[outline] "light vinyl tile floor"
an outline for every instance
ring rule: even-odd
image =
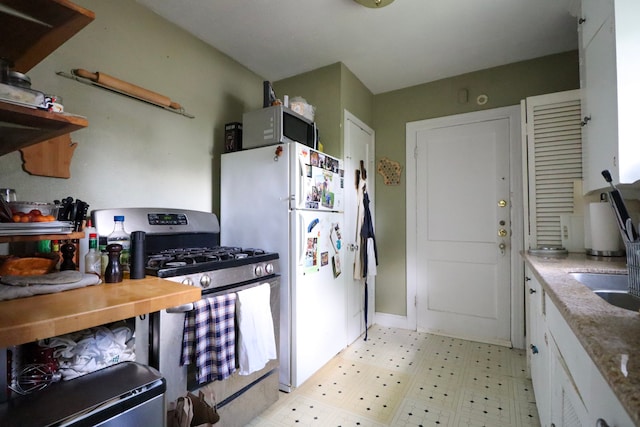
[[[531,381],[527,378],[526,357],[524,350],[510,349],[505,347],[374,325],[370,328],[368,340],[359,339],[333,359],[299,388],[290,393],[281,393],[278,402],[250,423],[254,427],[311,426],[333,427],[368,426],[374,427],[389,426],[464,426],[511,427],[540,426]]]

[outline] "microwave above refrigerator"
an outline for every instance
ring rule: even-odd
[[[313,149],[317,149],[318,135],[318,130],[314,122],[288,108],[281,105],[277,105],[245,113],[243,117],[243,149],[248,149],[283,143],[296,142],[303,144]]]

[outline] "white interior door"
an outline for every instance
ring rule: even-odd
[[[355,185],[355,172],[360,166],[360,160],[364,160],[368,175],[367,185],[371,204],[372,219],[375,225],[375,191],[374,146],[375,136],[374,131],[367,126],[349,112],[345,111],[344,127],[345,137],[345,157],[344,161],[345,177],[344,195],[345,199],[345,227],[343,238],[346,248],[344,252],[345,258],[345,283],[347,287],[347,326],[348,342],[352,343],[365,332],[364,311],[364,280],[354,280],[353,271],[357,231],[356,227],[357,205],[357,193]],[[370,277],[367,282],[368,288],[368,325],[373,324],[375,309],[375,277]]]
[[[427,125],[416,132],[417,274],[417,329],[435,333],[509,345],[511,341],[510,244],[510,122],[507,118],[447,125]]]

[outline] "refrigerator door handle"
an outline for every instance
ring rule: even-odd
[[[305,231],[304,216],[298,212],[298,231],[299,235],[298,246],[298,251],[299,255],[298,260],[298,265],[301,266],[304,264],[305,250],[305,238],[306,236]]]

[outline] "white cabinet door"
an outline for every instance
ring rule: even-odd
[[[602,376],[594,362],[584,349],[558,309],[547,296],[546,301],[546,318],[549,334],[548,338],[551,353],[549,370],[552,379],[550,383],[551,391],[550,423],[556,426],[595,426],[598,419],[602,419],[610,426],[622,427],[635,425],[630,418],[615,395]]]
[[[616,76],[615,61],[615,40],[613,18],[610,17],[594,38],[584,53],[585,65],[585,88],[583,92],[583,115],[588,118],[583,128],[583,169],[584,191],[587,192],[608,186],[601,173],[603,169],[608,169],[614,177],[618,177],[618,167],[617,158],[618,150]]]
[[[640,28],[637,24],[640,14],[640,3],[636,0],[604,0],[583,0],[583,11],[592,2],[598,2],[596,16],[600,17],[606,7],[610,9],[603,24],[596,28],[592,38],[583,33],[587,30],[582,27],[581,60],[581,81],[584,85],[583,90],[583,115],[586,121],[583,127],[584,177],[584,193],[609,187],[601,176],[601,170],[608,169],[611,173],[614,183],[630,184],[640,180],[640,145],[637,141],[637,100],[640,95],[640,82],[637,77],[640,73],[640,63],[637,59],[637,47],[640,43]]]
[[[594,365],[591,375],[591,388],[593,391],[593,396],[598,396],[592,400],[589,410],[590,420],[586,425],[592,426],[596,426],[599,419],[604,420],[608,426],[625,427],[631,427],[635,425],[626,411],[611,390],[601,374]]]
[[[564,357],[557,347],[554,336],[550,335],[550,348],[551,352],[550,363],[550,374],[553,379],[550,384],[551,390],[550,421],[551,425],[567,427],[579,427],[593,425],[588,423],[589,415],[586,407]]]
[[[613,0],[582,0],[582,9],[579,29],[582,34],[581,47],[586,48],[605,21],[607,17],[611,15],[613,8]]]
[[[548,426],[550,421],[550,398],[549,387],[550,383],[549,356],[549,348],[547,344],[547,329],[544,311],[544,292],[541,285],[531,273],[529,269],[526,269],[525,274],[529,280],[525,281],[529,312],[527,316],[528,331],[528,358],[530,361],[531,377],[533,385],[540,422],[542,426]]]

